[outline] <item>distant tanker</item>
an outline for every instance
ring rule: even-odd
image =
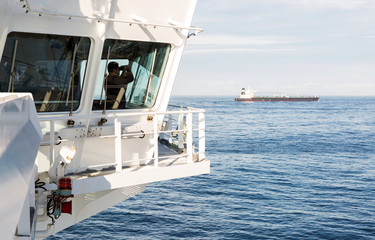
[[[256,96],[254,95],[254,91],[249,89],[245,91],[245,88],[242,88],[239,98],[235,98],[235,101],[254,102],[268,102],[273,101],[278,102],[282,101],[283,102],[307,101],[318,101],[320,97],[316,96],[309,96],[295,97],[297,96],[292,97],[284,95],[280,96]]]

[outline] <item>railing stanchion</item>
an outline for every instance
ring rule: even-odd
[[[158,157],[158,119],[157,115],[154,115],[153,117],[153,121],[154,137],[154,166],[157,167],[158,167],[159,158]]]
[[[183,144],[184,136],[184,131],[183,133],[184,127],[184,114],[182,113],[180,113],[178,117],[178,132],[177,130],[178,137],[178,153],[182,153],[184,148]],[[181,109],[182,111],[182,108]]]
[[[55,154],[54,147],[55,141],[54,143],[55,139],[55,133],[54,120],[51,120],[50,123],[50,167],[52,166],[54,159]]]
[[[199,130],[199,137],[198,135],[199,141],[199,160],[201,160],[205,159],[205,114],[204,112],[200,112],[199,115],[199,122],[198,126]]]
[[[172,118],[173,117],[172,114],[168,114],[167,116],[168,120],[166,125],[167,127],[166,126],[166,131],[170,131],[172,130],[173,123]],[[169,144],[172,143],[172,133],[170,132],[168,132],[167,137],[168,135],[168,142]],[[170,109],[169,109],[167,110],[172,110]]]
[[[187,130],[186,135],[186,139],[187,157],[187,161],[188,163],[192,163],[193,161],[193,142],[192,125],[192,114],[193,113],[189,112],[186,117],[186,125]]]
[[[117,116],[114,120],[115,140],[115,156],[116,168],[116,172],[121,172],[122,170],[122,155],[121,136],[121,123]]]

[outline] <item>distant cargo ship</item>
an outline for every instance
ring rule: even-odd
[[[253,90],[242,88],[239,98],[235,98],[235,101],[254,102],[268,102],[272,101],[281,102],[279,101],[285,102],[306,101],[318,101],[320,97],[316,96],[303,96],[299,97],[295,96],[289,96],[285,95],[277,96],[255,96],[254,93],[255,93]]]

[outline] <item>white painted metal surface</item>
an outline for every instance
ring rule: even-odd
[[[145,190],[147,183],[210,173],[210,164],[205,155],[205,110],[176,107],[166,111],[181,56],[188,37],[202,30],[191,26],[196,0],[159,0],[155,1],[141,0],[136,1],[126,0],[67,0],[63,2],[56,0],[1,0],[0,5],[0,92],[26,89],[33,93],[38,112],[42,139],[36,158],[38,184],[34,185],[34,180],[25,182],[23,188],[32,187],[28,198],[22,198],[23,217],[18,223],[18,232],[14,237],[27,239],[47,237]],[[108,96],[106,81],[108,63],[115,60],[130,67],[134,80],[125,87],[126,108],[102,108],[103,91]],[[67,205],[71,204],[71,214],[64,212],[55,220],[46,205],[56,194]],[[64,199],[65,190],[60,191],[59,180],[64,176],[72,180],[72,188]],[[30,222],[30,207],[37,207],[37,212]],[[65,149],[74,149],[74,154],[64,156]],[[38,199],[35,204],[34,192],[39,192]],[[0,185],[7,191],[14,187]],[[0,207],[3,217],[7,210]],[[0,115],[8,119],[11,114]],[[0,237],[4,233],[0,225]],[[1,134],[0,139],[8,139]],[[48,172],[56,177],[48,177]],[[38,145],[39,141],[31,141]]]
[[[30,218],[20,219],[25,201],[29,200],[29,191],[30,183],[34,183],[34,169],[35,159],[41,138],[41,133],[36,111],[31,94],[12,94],[0,93],[0,187],[1,196],[0,219],[0,239],[11,239],[15,232],[19,222],[26,221],[26,226],[29,222]],[[30,223],[27,229],[30,230]],[[20,231],[24,231],[20,227]]]
[[[242,88],[241,91],[239,99],[240,98],[253,98],[255,95],[255,91],[251,90],[253,89],[247,88],[248,89]]]

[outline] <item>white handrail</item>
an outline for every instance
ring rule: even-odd
[[[186,146],[188,157],[187,161],[188,163],[192,163],[193,161],[193,142],[192,125],[192,113],[188,113],[186,117],[186,126],[187,130],[186,137]]]
[[[155,116],[159,115],[174,114],[186,114],[190,112],[193,113],[205,113],[205,110],[201,109],[198,109],[194,108],[196,109],[186,110],[167,111],[147,112],[130,112],[126,113],[122,112],[114,113],[107,113],[103,115],[102,113],[98,114],[89,115],[85,115],[63,116],[47,116],[39,115],[39,120],[42,121],[58,120],[79,119],[86,119],[101,118],[104,116],[110,118],[121,117],[142,116],[155,115]]]
[[[159,137],[176,148],[179,154],[167,155],[176,158],[186,157],[186,163],[194,163],[194,159],[200,161],[205,159],[205,111],[201,109],[191,108],[184,108],[188,110],[171,111],[149,112],[112,113],[81,116],[77,115],[71,116],[40,116],[39,120],[49,122],[50,137],[49,141],[43,141],[42,144],[49,144],[50,152],[48,156],[52,165],[55,154],[55,146],[61,142],[86,140],[89,139],[97,139],[110,138],[114,139],[114,163],[108,163],[98,164],[77,169],[71,169],[71,172],[79,172],[90,168],[95,169],[105,165],[115,167],[116,172],[121,172],[125,162],[146,162],[146,164],[153,160],[154,167],[159,167],[159,160],[168,158],[164,155],[160,157],[158,148],[159,142]],[[113,118],[113,122],[110,126],[114,126],[114,132],[105,135],[95,136],[89,136],[85,133],[81,136],[73,138],[60,139],[56,141],[55,125],[57,121],[62,121],[68,119],[88,119],[89,120],[104,117],[107,119]],[[153,156],[149,159],[133,159],[122,161],[122,139],[129,137],[141,135],[152,135],[153,151]],[[128,133],[122,133],[122,123],[120,117],[133,116],[145,116],[152,115],[153,127],[153,131],[147,131]],[[172,121],[172,114],[178,115],[179,121],[175,122],[176,128],[174,131],[171,124],[167,129],[159,128],[159,120],[158,115],[161,115],[167,119],[167,121]],[[198,147],[194,146],[194,141],[193,132],[198,131],[198,137],[195,136]],[[198,118],[194,118],[197,123],[193,125],[193,114],[198,114]],[[173,142],[177,137],[177,143]],[[193,126],[198,126],[198,128],[193,128]],[[80,126],[84,128],[85,126]]]
[[[199,134],[198,139],[199,137],[199,159],[204,159],[205,157],[205,114],[203,113],[199,113],[199,121],[198,119],[199,129],[198,127]]]

